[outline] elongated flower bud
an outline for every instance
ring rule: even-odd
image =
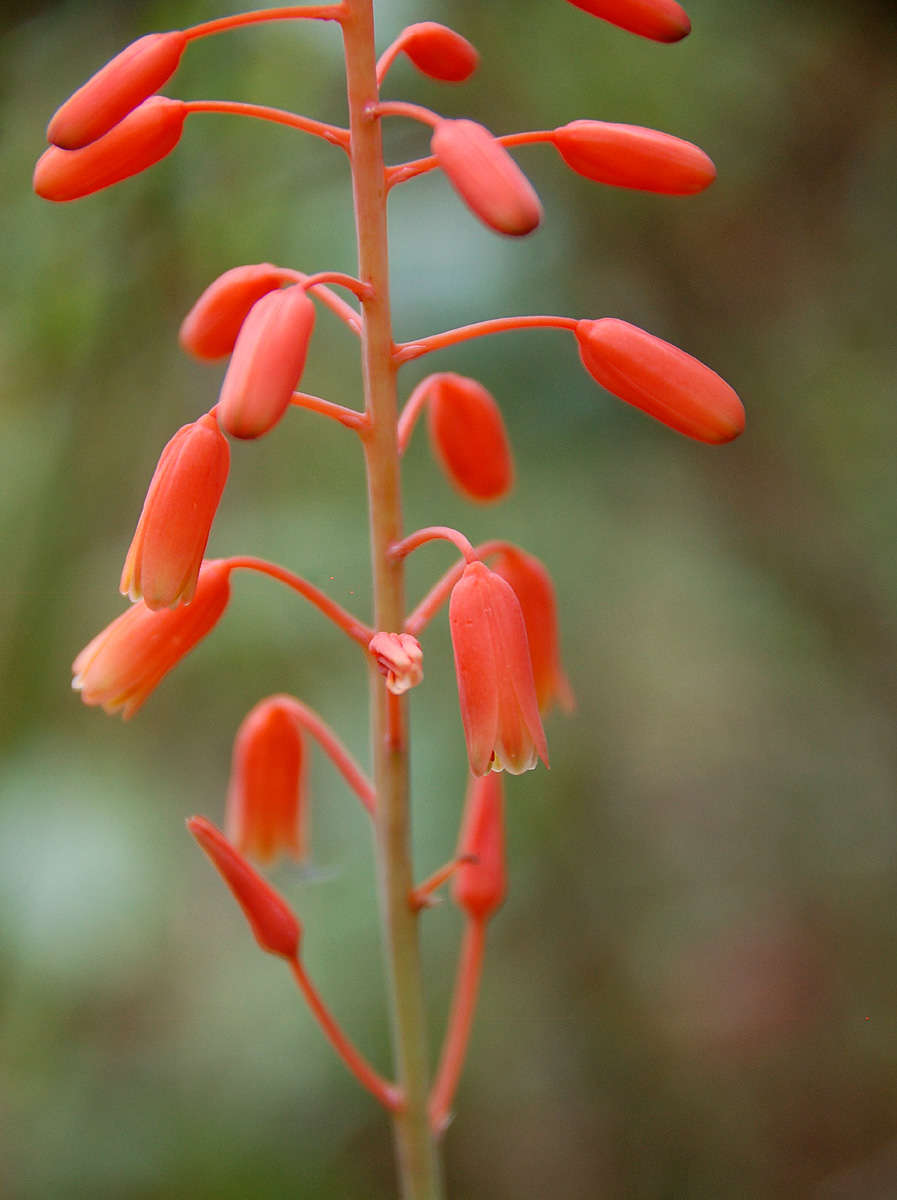
[[[442,119],[436,126],[431,141],[431,148],[440,166],[459,195],[478,218],[497,232],[512,236],[523,236],[533,231],[540,223],[542,212],[540,201],[532,186],[508,152],[484,126],[469,120]]]
[[[470,563],[451,593],[449,617],[463,724],[472,774],[479,776],[493,770],[519,774],[536,766],[537,756],[547,764],[547,746],[539,711],[522,609],[510,585],[480,562]]]
[[[505,853],[503,783],[501,774],[491,772],[485,776],[472,778],[468,787],[459,846],[459,856],[472,856],[475,861],[461,861],[454,875],[452,891],[453,901],[473,919],[484,920],[490,918],[503,902],[507,891],[507,879]]]
[[[579,322],[575,331],[583,364],[595,380],[610,392],[687,436],[706,443],[723,443],[732,440],[744,430],[745,411],[737,394],[719,375],[687,353],[639,328],[613,317]]]
[[[226,828],[227,836],[239,851],[263,863],[273,860],[282,851],[299,860],[306,855],[307,815],[306,757],[303,738],[294,711],[294,703],[290,697],[273,696],[259,702],[244,719],[235,738],[230,783],[228,792]]]
[[[574,707],[573,693],[561,664],[555,591],[550,575],[544,565],[534,556],[508,546],[492,561],[493,570],[510,584],[520,604],[526,627],[534,680],[540,711],[546,713],[556,700],[566,712]]]
[[[417,69],[427,76],[444,82],[459,83],[470,77],[478,65],[479,55],[474,46],[456,31],[436,22],[429,21],[412,25],[405,29],[401,38],[402,49]]]
[[[225,272],[205,289],[182,322],[178,338],[183,348],[200,359],[213,360],[225,357],[233,351],[241,327],[253,305],[266,294],[278,289],[283,281],[283,270],[269,263],[235,267]]]
[[[192,600],[215,514],[228,476],[230,456],[228,444],[211,413],[182,427],[164,448],[149,488],[140,518],[123,569],[119,590],[134,600],[142,599],[150,610],[168,607]]]
[[[194,816],[186,822],[189,831],[217,869],[240,906],[260,947],[268,953],[291,960],[298,956],[301,933],[301,925],[289,905],[246,861],[215,826],[204,817]]]
[[[284,414],[301,377],[315,320],[315,305],[299,285],[266,294],[254,304],[240,330],[220,394],[217,414],[222,427],[235,437],[254,439],[271,430]]]
[[[569,0],[577,7],[616,26],[649,39],[669,43],[679,41],[691,31],[691,24],[687,14],[675,0]]]
[[[85,704],[102,706],[108,714],[121,710],[124,719],[131,717],[141,706],[160,681],[217,623],[228,603],[230,567],[226,560],[210,560],[201,567],[195,594],[190,604],[153,612],[142,601],[133,605],[102,631],[82,650],[73,663],[73,689],[80,690]]]
[[[629,125],[585,120],[578,120],[553,131],[553,142],[567,165],[584,177],[609,185],[675,195],[695,194],[708,187],[716,177],[716,167],[704,151],[692,143],[652,129]]]
[[[100,138],[81,149],[68,150],[50,146],[36,163],[33,179],[34,190],[41,198],[59,202],[73,200],[93,193],[141,172],[165,157],[178,143],[188,111],[185,103],[153,95]]]
[[[71,150],[82,148],[104,135],[140,104],[156,92],[175,73],[188,40],[186,33],[181,30],[146,35],[127,47],[102,67],[57,110],[50,122],[47,131],[47,140],[60,148]]]
[[[428,421],[431,444],[446,474],[459,490],[473,500],[484,502],[494,501],[507,494],[513,483],[514,470],[510,447],[501,411],[491,395],[477,380],[452,373],[445,373],[433,377],[428,409]]]

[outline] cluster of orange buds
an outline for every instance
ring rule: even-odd
[[[370,354],[367,303],[381,300],[371,279],[329,270],[312,274],[266,262],[234,267],[209,284],[179,329],[182,348],[202,361],[228,360],[215,405],[174,434],[159,459],[122,571],[121,590],[133,604],[76,657],[73,679],[85,702],[131,717],[166,674],[212,630],[227,606],[235,569],[263,572],[306,599],[359,646],[389,717],[391,745],[400,746],[401,697],[424,681],[421,633],[446,600],[470,778],[456,857],[408,896],[413,912],[425,906],[432,891],[453,875],[452,895],[467,924],[449,1030],[429,1105],[433,1128],[444,1128],[463,1060],[482,959],[485,928],[506,894],[503,779],[549,762],[543,718],[555,704],[570,711],[574,697],[561,663],[555,589],[546,567],[529,553],[500,540],[475,547],[457,530],[432,525],[379,549],[387,571],[424,543],[440,538],[454,544],[461,556],[396,630],[373,629],[300,575],[255,557],[204,558],[230,467],[228,436],[252,440],[270,434],[294,407],[318,413],[357,433],[371,457],[377,416],[370,401],[360,410],[299,391],[320,304],[330,310]],[[377,196],[425,172],[439,170],[474,215],[490,229],[513,238],[530,234],[544,217],[539,196],[510,153],[517,145],[552,145],[568,168],[594,183],[670,195],[695,195],[713,183],[716,168],[703,150],[677,136],[636,126],[578,119],[557,128],[497,136],[482,124],[399,101],[366,100],[346,129],[282,110],[232,101],[183,101],[156,94],[173,76],[190,41],[263,20],[320,20],[348,26],[356,1],[262,11],[141,38],[98,71],[54,116],[33,178],[37,194],[56,202],[82,198],[152,167],[176,147],[188,115],[212,111],[271,121],[311,135],[347,153],[352,172],[361,169],[353,152],[359,126],[389,117],[409,118],[429,126],[431,156],[378,169]],[[320,746],[372,818],[379,816],[376,789],[324,720],[295,697],[275,694],[252,707],[235,735],[224,835],[202,816],[189,819],[189,829],[231,889],[262,949],[287,960],[315,1016],[351,1071],[387,1108],[399,1109],[402,1097],[357,1054],[322,1003],[299,961],[301,926],[290,908],[247,860],[267,865],[283,854],[300,861],[309,854],[308,736]],[[384,376],[424,355],[498,332],[537,327],[559,328],[572,338],[587,372],[606,391],[688,437],[707,443],[727,443],[745,427],[739,396],[714,371],[678,348],[620,319],[538,315],[495,318],[384,347]],[[489,504],[507,497],[516,477],[510,439],[498,401],[480,381],[454,372],[437,372],[415,386],[382,447],[399,459],[425,406],[433,455],[454,487],[474,503]],[[376,62],[375,94],[401,55],[426,77],[455,85],[469,78],[480,61],[476,50],[461,34],[429,20],[406,27]],[[645,38],[674,43],[690,31],[689,19],[675,0],[569,0],[577,8]],[[359,228],[359,244],[377,233]]]

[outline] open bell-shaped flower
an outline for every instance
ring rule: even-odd
[[[270,862],[283,852],[296,859],[304,858],[307,851],[307,768],[304,741],[294,710],[294,702],[288,696],[273,696],[259,702],[245,717],[235,737],[225,825],[228,838],[240,852],[262,863]]]
[[[142,601],[133,605],[102,631],[82,650],[73,663],[73,688],[80,690],[85,705],[101,705],[108,714],[121,710],[124,719],[131,717],[141,706],[160,681],[217,623],[228,603],[230,567],[226,560],[209,560],[201,568],[192,603],[175,608],[152,611]]]
[[[269,263],[262,263],[235,267],[225,272],[204,290],[182,322],[179,333],[180,345],[199,359],[214,360],[231,354],[244,321],[254,304],[268,293],[279,289],[284,279],[283,270]]]
[[[298,956],[302,930],[300,923],[290,907],[274,888],[263,879],[214,825],[204,817],[194,816],[187,821],[188,829],[220,874],[240,906],[260,947],[267,952],[291,961]]]
[[[228,475],[230,451],[213,415],[209,412],[196,422],[183,426],[164,448],[149,488],[138,524],[123,569],[119,590],[134,600],[143,599],[147,607],[152,610],[190,602],[193,596],[211,528]]]
[[[444,25],[429,20],[409,26],[403,32],[400,39],[401,48],[417,69],[427,76],[443,82],[460,83],[469,78],[475,70],[479,61],[479,54],[473,45],[461,35]]]
[[[67,150],[79,149],[100,138],[161,87],[175,73],[189,38],[184,30],[149,34],[136,40],[103,66],[56,111],[48,126],[47,138],[50,143]]]
[[[459,864],[454,874],[452,888],[453,901],[473,919],[483,921],[489,919],[503,902],[507,891],[507,876],[505,850],[503,783],[502,776],[495,771],[480,777],[473,777],[469,783],[459,844]]]
[[[613,394],[688,437],[707,443],[725,443],[737,437],[744,430],[745,418],[743,405],[734,390],[713,370],[682,350],[635,326],[614,318],[578,321],[575,332],[583,365],[597,382]]]
[[[522,236],[530,233],[539,225],[542,214],[541,203],[531,184],[502,144],[482,125],[468,119],[441,119],[435,126],[430,146],[440,166],[457,192],[475,215],[495,231],[511,236]]]
[[[60,202],[69,201],[91,194],[141,172],[159,161],[174,149],[180,139],[188,110],[184,102],[152,95],[101,137],[80,149],[68,150],[51,145],[37,161],[33,178],[34,191],[44,199]]]
[[[432,446],[449,479],[470,499],[481,502],[495,501],[507,494],[513,483],[514,467],[508,438],[500,408],[486,388],[474,379],[451,373],[441,373],[432,378],[428,406],[428,427]]]
[[[551,578],[546,568],[536,557],[514,547],[506,547],[492,562],[492,569],[510,584],[520,604],[525,621],[534,680],[540,711],[546,713],[556,700],[565,711],[571,711],[575,705],[571,687],[561,664],[555,591]]]
[[[247,439],[259,437],[272,429],[284,414],[302,375],[315,321],[315,306],[301,286],[291,286],[265,295],[253,305],[241,327],[221,390],[217,410],[218,419],[223,429],[234,436]]]
[[[608,185],[672,195],[696,194],[706,188],[716,179],[716,169],[708,154],[692,143],[665,133],[644,127],[588,120],[577,120],[554,130],[551,139],[567,165],[584,177]]]
[[[479,561],[469,563],[451,593],[449,617],[458,684],[460,705],[471,770],[477,777],[493,770],[519,774],[534,767],[538,757],[547,764],[547,745],[540,716],[522,608],[510,585]]]
[[[679,41],[691,31],[691,23],[683,8],[674,0],[570,0],[571,3],[589,13],[621,28],[652,40],[669,43]]]

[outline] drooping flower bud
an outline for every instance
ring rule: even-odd
[[[250,439],[268,433],[284,414],[301,377],[315,321],[315,306],[301,286],[293,286],[264,295],[253,305],[240,330],[220,393],[217,414],[222,428],[236,437]]]
[[[185,822],[189,831],[217,869],[240,906],[260,947],[267,952],[293,961],[298,955],[301,936],[301,925],[289,905],[251,866],[237,851],[217,828],[204,817],[194,816]]]
[[[262,863],[270,862],[282,851],[297,859],[303,859],[307,852],[307,815],[306,758],[302,734],[294,712],[292,698],[274,695],[258,703],[244,719],[235,738],[225,826],[228,838],[240,852]]]
[[[34,191],[44,199],[60,202],[77,199],[113,185],[150,167],[167,155],[179,142],[188,110],[184,102],[153,95],[100,138],[81,149],[65,150],[51,145],[36,163],[33,179]]]
[[[475,920],[488,920],[503,903],[507,890],[503,804],[503,781],[500,774],[491,772],[481,777],[475,777],[469,782],[459,845],[459,856],[472,856],[474,861],[461,861],[454,874],[452,890],[453,901]]]
[[[436,22],[429,21],[415,24],[406,28],[401,37],[401,48],[417,69],[427,76],[444,82],[459,83],[470,77],[478,65],[479,55],[474,46],[456,31]]]
[[[614,395],[640,409],[684,435],[706,443],[725,443],[737,437],[744,430],[745,418],[743,406],[735,391],[716,373],[689,354],[635,326],[614,318],[578,322],[575,331],[583,364],[595,380]]]
[[[190,602],[194,594],[200,568],[214,518],[228,475],[230,456],[228,444],[211,414],[205,414],[199,421],[183,426],[164,448],[149,488],[135,534],[126,558],[119,589],[133,601],[142,598],[147,607],[153,610]]]
[[[385,676],[387,689],[394,695],[401,695],[423,681],[423,653],[419,642],[413,635],[378,632],[371,639],[368,645],[368,651],[375,657],[380,673]]]
[[[200,359],[211,360],[225,357],[233,351],[241,327],[253,305],[266,294],[279,289],[284,279],[283,270],[269,263],[235,267],[223,273],[204,290],[182,322],[179,333],[180,344],[187,351]]]
[[[481,502],[495,501],[507,494],[513,484],[514,468],[510,447],[501,411],[491,394],[477,380],[452,373],[443,373],[432,377],[428,409],[428,424],[432,447],[447,476],[457,488],[471,499]]]
[[[716,177],[716,167],[704,151],[692,143],[665,133],[643,127],[579,119],[553,131],[552,139],[563,159],[572,169],[587,178],[609,185],[675,195],[695,194],[708,187]]]
[[[533,231],[540,222],[542,214],[541,203],[533,188],[504,146],[482,125],[469,120],[441,119],[435,127],[431,141],[431,149],[452,185],[474,214],[495,231],[512,236],[523,236]]]
[[[58,147],[69,150],[79,149],[100,138],[161,87],[175,72],[188,40],[184,30],[146,35],[135,41],[102,67],[57,110],[50,122],[47,131],[47,140]]]
[[[82,650],[73,663],[73,689],[80,690],[85,705],[100,705],[110,714],[120,710],[124,719],[130,718],[141,706],[160,681],[217,623],[228,603],[230,568],[226,560],[209,560],[201,567],[194,597],[190,604],[153,612],[142,601],[133,605],[102,631]]]
[[[547,764],[547,746],[539,711],[522,609],[510,585],[480,562],[470,563],[451,593],[449,619],[458,682],[460,706],[471,770],[477,777],[491,770],[519,774],[534,767],[538,756]]]
[[[571,3],[589,13],[621,28],[649,39],[667,43],[679,41],[691,31],[691,24],[687,14],[675,0],[570,0]]]
[[[555,592],[551,577],[542,563],[535,557],[516,548],[505,547],[492,563],[493,570],[511,586],[520,604],[526,627],[534,680],[540,711],[546,713],[556,700],[565,711],[571,711],[574,706],[574,699],[571,687],[561,665]]]

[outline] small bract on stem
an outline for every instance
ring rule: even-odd
[[[544,219],[541,201],[511,152],[522,145],[550,144],[568,168],[589,181],[664,195],[694,195],[713,183],[716,168],[703,150],[678,136],[636,126],[579,118],[557,128],[494,135],[484,124],[379,94],[390,72],[404,62],[431,80],[458,86],[479,67],[478,51],[462,34],[429,19],[400,30],[377,58],[373,0],[346,0],[334,4],[263,9],[139,38],[89,79],[54,115],[33,179],[37,194],[55,202],[84,198],[151,168],[176,149],[188,116],[245,116],[309,135],[345,152],[354,205],[357,269],[351,274],[321,264],[283,267],[267,262],[234,266],[209,284],[180,325],[182,348],[202,361],[228,360],[217,396],[163,448],[122,574],[121,587],[133,604],[76,656],[73,679],[85,702],[131,717],[179,661],[213,630],[227,608],[233,572],[249,570],[268,576],[311,604],[360,650],[370,693],[371,774],[366,774],[325,719],[300,700],[283,692],[254,703],[235,735],[225,835],[202,816],[187,825],[232,892],[262,950],[286,961],[315,1021],[347,1067],[392,1117],[401,1194],[407,1200],[438,1200],[444,1194],[437,1144],[448,1123],[465,1061],[484,961],[487,925],[505,898],[504,778],[549,762],[543,719],[555,704],[570,711],[574,696],[561,662],[555,590],[544,563],[499,538],[475,547],[462,531],[439,524],[404,533],[400,461],[425,410],[434,457],[454,487],[474,503],[494,503],[510,493],[515,474],[503,387],[494,396],[480,380],[446,369],[429,375],[399,405],[399,370],[418,358],[496,334],[551,327],[573,337],[585,371],[608,392],[693,440],[722,444],[741,433],[745,414],[736,393],[710,368],[656,336],[616,318],[539,315],[490,318],[398,342],[393,335],[386,200],[393,187],[438,170],[476,219],[498,234],[523,239]],[[256,442],[287,426],[295,408],[323,416],[356,434],[367,472],[373,608],[369,622],[346,610],[312,582],[286,567],[248,554],[219,559],[204,558],[230,464],[227,436]],[[300,957],[302,928],[291,906],[246,859],[268,864],[282,853],[299,861],[310,855],[307,767],[311,739],[324,751],[371,820],[393,1042],[393,1080],[381,1075],[351,1042],[313,985]],[[193,42],[265,21],[328,23],[342,34],[349,126],[242,100],[181,100],[161,95]],[[447,603],[470,779],[458,846],[441,867],[416,886],[412,861],[407,708],[411,691],[425,685],[423,633]],[[434,1076],[429,1048],[419,942],[421,917],[447,881],[465,924],[445,1038]],[[347,405],[299,389],[322,305],[356,338],[360,358],[358,402]],[[676,0],[570,0],[574,8],[655,42],[675,42],[690,31],[688,18]],[[448,541],[460,557],[409,613],[404,596],[405,559],[433,541]],[[431,130],[431,156],[388,165],[383,157],[382,124],[385,118],[420,121]]]

